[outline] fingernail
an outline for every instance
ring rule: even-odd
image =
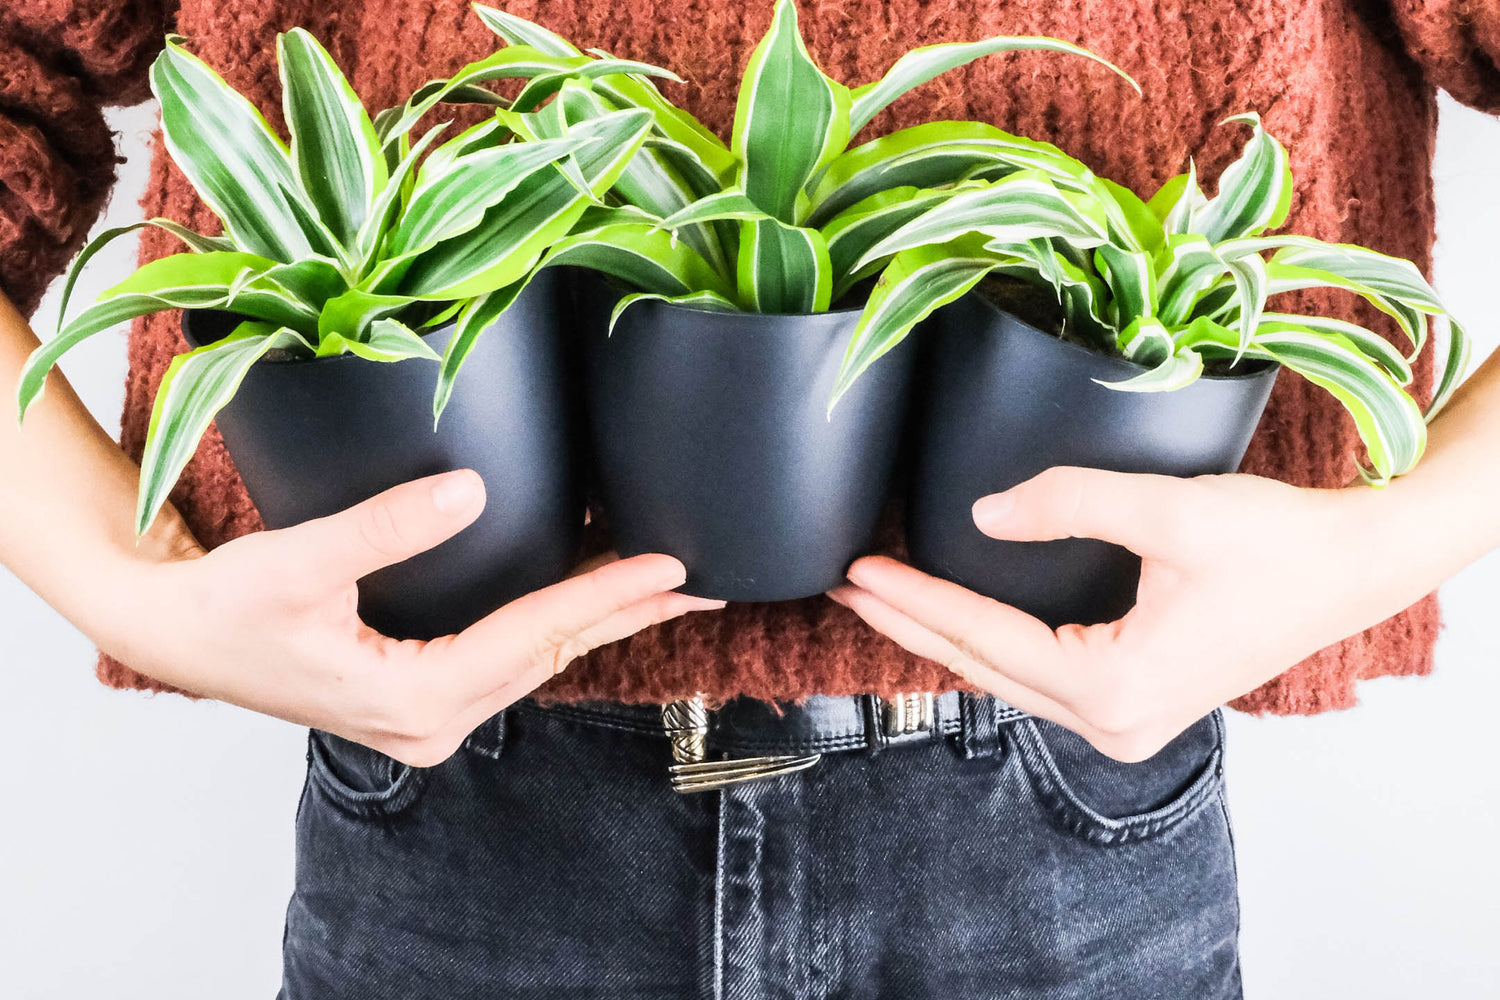
[[[676,562],[671,569],[664,569],[658,578],[658,586],[660,590],[665,591],[674,590],[686,583],[687,575],[686,569],[680,562]]]
[[[477,474],[471,471],[466,471],[460,474],[453,474],[444,477],[432,487],[432,502],[439,512],[447,514],[457,513],[471,509],[481,492],[482,484]]]
[[[1007,492],[980,498],[973,506],[972,515],[977,526],[982,529],[1000,527],[1008,520],[1015,507],[1015,497]]]

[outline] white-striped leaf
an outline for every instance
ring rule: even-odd
[[[471,7],[488,28],[511,45],[529,46],[545,54],[562,57],[576,57],[584,54],[568,40],[535,23],[515,15],[474,2]]]
[[[1258,254],[1235,255],[1225,261],[1236,290],[1236,300],[1238,307],[1239,346],[1235,361],[1239,361],[1260,326],[1269,292],[1269,277],[1264,259]]]
[[[850,136],[849,122],[850,96],[848,89],[825,75],[812,60],[798,31],[796,6],[793,0],[778,0],[770,29],[752,53],[741,84],[732,131],[731,149],[741,162],[738,186],[766,213],[788,225],[800,223],[807,198],[803,188],[816,172],[846,147]]]
[[[1196,233],[1174,234],[1168,236],[1166,244],[1157,254],[1155,262],[1158,275],[1158,315],[1168,326],[1177,326],[1187,322],[1201,298],[1224,276],[1228,268],[1211,243],[1204,237]]]
[[[417,161],[430,144],[446,129],[446,122],[432,128],[406,150],[391,174],[387,184],[377,197],[356,239],[356,247],[360,262],[357,269],[358,278],[366,278],[375,264],[390,226],[396,221],[405,197],[414,189],[413,176]]]
[[[1169,235],[1183,235],[1197,232],[1197,219],[1206,208],[1208,200],[1197,183],[1195,163],[1190,160],[1188,172],[1169,179],[1147,203],[1149,209],[1162,223],[1165,232]]]
[[[834,281],[833,300],[837,301],[852,285],[874,273],[880,265],[878,260],[859,269],[856,265],[873,246],[951,195],[946,191],[921,191],[912,187],[902,187],[878,193],[855,204],[828,222],[821,230],[828,244]]]
[[[905,186],[932,188],[956,183],[988,168],[1002,172],[983,178],[989,180],[1020,170],[1039,170],[1064,189],[1089,191],[1095,177],[1085,165],[1049,144],[1011,134],[981,122],[932,122],[903,129],[846,151],[834,159],[818,178],[812,190],[808,224],[817,226],[864,199],[882,191]]]
[[[598,139],[593,137],[573,137],[548,141],[512,143],[458,157],[445,174],[420,178],[409,204],[389,238],[388,253],[395,256],[427,249],[446,239],[457,237],[478,225],[488,209],[497,204],[523,181]]]
[[[739,302],[746,310],[761,313],[796,314],[826,311],[831,303],[832,285],[832,266],[826,241],[818,230],[786,225],[773,218],[741,221],[737,264],[737,289]]]
[[[1252,125],[1254,130],[1240,157],[1220,174],[1217,195],[1201,209],[1194,221],[1194,229],[1216,243],[1229,239],[1256,235],[1284,223],[1289,212],[1293,188],[1293,179],[1286,150],[1262,126],[1258,115],[1252,112],[1227,118],[1223,124],[1236,123]]]
[[[197,252],[231,251],[235,248],[233,242],[220,237],[206,237],[169,219],[159,217],[105,230],[90,240],[74,259],[65,278],[58,310],[57,333],[63,329],[72,292],[79,277],[91,258],[117,238],[147,227],[159,228],[172,234]]]
[[[565,265],[582,266],[625,282],[638,290],[672,296],[707,290],[728,297],[734,293],[719,273],[691,247],[650,222],[624,221],[574,233],[556,244],[545,257],[544,266]]]
[[[215,415],[232,398],[250,367],[272,349],[297,347],[308,351],[310,345],[295,331],[260,322],[244,322],[226,338],[174,357],[163,377],[156,396],[147,431],[141,465],[141,478],[136,517],[137,534],[144,534],[151,525]]]
[[[1042,36],[997,36],[985,40],[963,43],[945,43],[926,46],[911,50],[897,60],[880,80],[857,88],[853,93],[851,116],[851,132],[857,132],[876,115],[913,88],[951,70],[965,65],[985,55],[1009,51],[1038,50],[1065,53],[1080,56],[1105,66],[1126,80],[1140,94],[1140,86],[1123,70],[1087,49],[1059,39]]]
[[[968,233],[982,233],[997,241],[1020,242],[1036,238],[1060,238],[1079,246],[1096,246],[1107,239],[1107,226],[1097,200],[1059,191],[1045,176],[1035,171],[1022,171],[978,188],[958,192],[869,249],[857,266],[862,266],[876,259],[927,244],[946,243]]]
[[[375,198],[387,181],[387,165],[368,113],[326,50],[304,29],[298,27],[277,37],[277,45],[284,113],[291,139],[290,156],[304,192],[342,248],[351,249]]]
[[[317,351],[318,357],[326,357],[349,353],[370,361],[389,363],[412,359],[440,360],[440,356],[414,331],[399,321],[391,318],[382,318],[372,323],[365,339],[350,338],[337,333],[321,336]]]
[[[676,306],[704,311],[719,312],[739,312],[739,308],[735,303],[713,291],[697,291],[679,295],[670,295],[648,292],[633,293],[623,296],[612,309],[607,335],[612,336],[618,323],[626,311],[632,306],[650,301],[657,301]]]
[[[378,287],[375,291],[394,291],[422,299],[458,299],[480,295],[512,284],[528,273],[547,248],[566,235],[591,202],[560,170],[532,174],[489,210],[475,228],[415,255],[406,267],[393,270],[382,285],[395,278],[396,288]],[[640,146],[650,126],[650,115],[641,110],[631,110],[573,125],[569,134],[578,139],[598,138],[571,156],[597,201],[609,189]]]
[[[1157,301],[1156,273],[1149,255],[1144,252],[1129,251],[1111,244],[1104,244],[1096,250],[1100,266],[1099,270],[1112,294],[1114,309],[1114,321],[1121,327],[1127,326],[1136,319],[1155,316]]]
[[[207,205],[224,223],[226,232],[240,249],[266,257],[288,262],[329,248],[315,246],[316,236],[304,231],[302,219],[315,215],[308,204],[293,204],[303,197],[285,147],[256,109],[201,61],[170,39],[150,70],[151,87],[160,104],[163,139],[172,158]]]
[[[984,249],[982,237],[967,236],[946,244],[920,246],[897,254],[883,271],[863,311],[845,353],[829,405],[829,412],[868,368],[904,340],[913,328],[938,308],[955,300],[970,290],[996,266],[996,257]]]

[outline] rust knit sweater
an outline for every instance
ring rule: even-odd
[[[1431,166],[1438,86],[1476,107],[1500,111],[1500,1],[1479,0],[802,0],[802,23],[813,53],[830,73],[852,85],[873,79],[910,46],[1003,33],[1054,35],[1085,44],[1126,68],[1146,89],[1141,101],[1106,70],[1075,59],[1032,53],[989,58],[923,87],[872,123],[865,136],[926,120],[969,117],[1060,144],[1099,172],[1147,193],[1196,156],[1201,175],[1216,176],[1241,138],[1213,125],[1230,113],[1255,109],[1289,148],[1298,180],[1290,228],[1328,240],[1357,242],[1428,265],[1434,233]],[[274,35],[302,24],[324,41],[370,107],[387,107],[415,85],[496,48],[496,42],[462,0],[21,0],[0,10],[0,286],[27,313],[82,242],[112,183],[115,155],[98,107],[146,97],[144,72],[166,29],[174,29],[280,126]],[[594,654],[551,683],[549,697],[661,701],[693,691],[789,699],[816,693],[942,689],[956,678],[905,653],[824,598],[777,606],[740,606],[671,623]],[[669,94],[725,134],[743,64],[769,22],[770,0],[499,0],[499,4],[587,45],[672,67],[688,80]],[[1431,596],[1401,615],[1319,654],[1236,704],[1249,711],[1308,713],[1351,705],[1359,678],[1428,672],[1439,618]],[[1291,376],[1282,378],[1243,468],[1299,484],[1332,486],[1351,478],[1356,437],[1349,422],[1327,396]],[[202,542],[211,547],[260,525],[217,434],[210,433],[173,497]],[[176,313],[135,322],[122,445],[138,457],[155,388],[180,339]],[[216,223],[158,146],[142,209],[212,231]],[[105,658],[99,676],[115,686],[155,688],[155,682]],[[148,231],[140,253],[144,261],[179,249],[167,237]],[[1334,308],[1377,327],[1383,318],[1340,301]]]

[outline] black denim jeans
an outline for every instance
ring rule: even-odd
[[[438,767],[417,771],[334,736],[311,734],[308,780],[298,814],[296,882],[285,934],[284,1000],[528,998],[700,998],[716,1000],[855,998],[1211,1000],[1240,996],[1237,889],[1222,777],[1222,721],[1210,715],[1145,764],[1115,763],[1057,725],[1026,718],[881,752],[841,751],[802,773],[686,797],[669,790],[665,736],[618,727],[579,709],[544,710],[523,702],[484,726],[457,755]]]

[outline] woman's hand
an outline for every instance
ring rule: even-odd
[[[181,531],[176,558],[136,565],[116,598],[80,623],[102,648],[149,675],[183,689],[350,738],[412,765],[429,766],[446,759],[475,727],[594,648],[689,611],[720,607],[721,603],[670,593],[686,579],[681,562],[658,554],[610,562],[504,606],[462,633],[428,642],[392,640],[363,625],[356,613],[356,579],[441,543],[475,520],[485,503],[482,479],[463,470],[401,485],[342,513],[290,528],[244,536],[205,554]]]
[[[862,558],[849,571],[850,584],[831,595],[910,651],[933,660],[1010,704],[1074,730],[1105,754],[1127,762],[1147,759],[1190,724],[1230,699],[1250,691],[1323,647],[1377,623],[1415,602],[1487,545],[1481,525],[1463,525],[1464,503],[1442,500],[1419,476],[1379,491],[1361,486],[1340,490],[1308,490],[1245,474],[1183,479],[1057,467],[1002,494],[982,498],[974,507],[975,522],[986,535],[1017,542],[1088,536],[1123,545],[1144,558],[1136,607],[1121,620],[1089,627],[1065,626],[1055,631],[1027,614],[886,558]],[[1431,521],[1456,516],[1465,545],[1443,544]]]

